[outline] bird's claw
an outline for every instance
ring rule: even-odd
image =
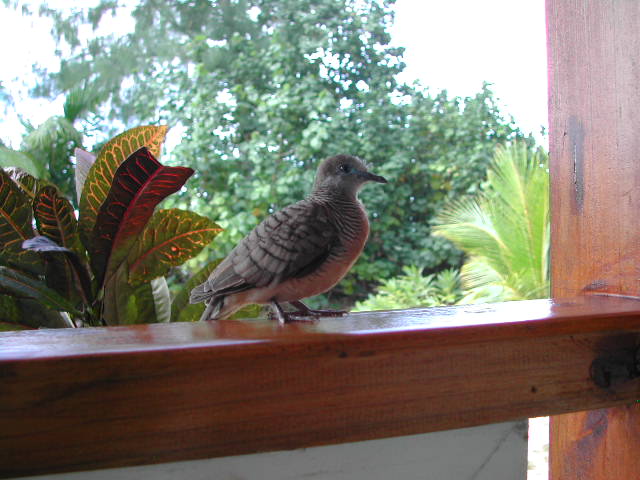
[[[349,312],[338,310],[318,310],[309,309],[305,310],[300,310],[286,313],[290,316],[297,317],[309,317],[313,318],[330,317],[340,317],[345,315]]]
[[[311,309],[304,304],[303,302],[299,301],[291,301],[290,304],[299,310],[287,313],[291,316],[298,317],[309,317],[313,318],[330,317],[338,317],[346,315],[349,312],[341,310],[319,310]]]
[[[271,316],[274,317],[282,324],[293,322],[313,322],[318,319],[324,317],[340,317],[345,315],[349,312],[340,310],[316,310],[308,308],[305,304],[299,301],[288,302],[299,309],[295,311],[287,312],[276,302],[272,301],[272,307]]]

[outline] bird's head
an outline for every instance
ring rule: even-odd
[[[370,181],[382,183],[388,183],[385,178],[369,172],[367,165],[360,159],[354,156],[342,154],[325,159],[320,165],[317,172],[314,187],[314,192],[322,191],[334,193],[341,193],[351,196],[355,196],[362,186],[366,183]]]

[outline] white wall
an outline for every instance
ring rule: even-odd
[[[525,480],[527,467],[527,419],[517,421],[449,431],[303,449],[153,465],[22,478],[33,480],[135,480],[141,479],[166,480],[292,480],[308,478],[317,480]]]

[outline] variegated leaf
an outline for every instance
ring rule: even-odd
[[[136,239],[146,226],[157,204],[167,196],[179,190],[193,173],[192,169],[184,167],[170,167],[161,165],[145,147],[141,147],[122,163],[116,172],[109,194],[100,209],[91,239],[91,263],[98,285],[101,285],[105,275],[112,275],[123,260],[127,258],[129,252]]]
[[[167,126],[143,126],[131,129],[111,139],[100,151],[87,176],[83,186],[79,208],[80,213],[79,226],[80,235],[85,247],[89,248],[92,233],[95,226],[97,217],[101,207],[108,196],[115,173],[118,168],[129,156],[140,148],[146,146],[155,157],[159,158],[163,141],[164,141],[168,128]]]
[[[196,255],[216,237],[223,229],[207,218],[188,211],[177,209],[169,209],[156,212],[138,238],[131,249],[128,257],[129,269],[129,283],[134,284],[145,282],[168,273],[171,267],[179,265]]]
[[[33,201],[38,190],[48,182],[36,178],[26,171],[17,167],[9,167],[4,169],[24,194],[28,197],[30,201]]]
[[[73,208],[70,202],[53,186],[45,186],[38,191],[35,197],[33,207],[34,215],[39,233],[47,237],[60,246],[76,250],[78,241],[77,222]]]
[[[93,303],[92,286],[88,270],[81,258],[75,251],[57,244],[46,236],[39,235],[23,242],[23,248],[38,252],[45,257],[45,274],[47,285],[63,295],[69,299],[82,299],[86,304]]]
[[[33,237],[31,202],[4,170],[0,169],[0,253],[15,266],[23,264],[28,270],[33,271],[41,261],[36,254],[22,249],[22,242],[27,239]]]

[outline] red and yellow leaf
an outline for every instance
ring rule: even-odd
[[[177,209],[170,209],[157,211],[151,219],[131,249],[128,256],[129,270],[129,282],[133,285],[145,282],[168,273],[170,268],[181,264],[196,255],[206,246],[221,232],[222,228],[209,219],[189,211]]]
[[[33,201],[38,190],[43,186],[47,184],[47,182],[36,178],[21,168],[15,167],[6,167],[4,170],[20,189],[22,193],[28,197],[29,201]]]
[[[0,254],[16,265],[25,265],[29,270],[33,270],[41,262],[36,254],[22,249],[22,242],[27,239],[33,237],[31,204],[28,198],[19,188],[5,171],[0,168]]]
[[[77,230],[77,223],[72,205],[54,186],[45,186],[38,191],[34,199],[33,210],[37,228],[40,234],[46,236],[60,246],[71,249],[75,249],[78,237]]]
[[[98,213],[92,235],[91,248],[91,265],[100,286],[105,275],[111,275],[127,256],[132,245],[138,235],[143,231],[157,204],[167,196],[179,190],[193,173],[192,169],[184,167],[165,167],[156,160],[146,147],[142,147],[127,158],[118,168],[113,179],[113,183],[107,196]]]
[[[159,158],[162,144],[165,138],[168,128],[167,126],[140,126],[127,131],[113,138],[101,149],[84,182],[80,199],[79,212],[79,229],[81,238],[87,249],[91,249],[89,244],[99,211],[109,193],[114,176],[118,168],[127,158],[141,147],[146,146],[153,156]]]

